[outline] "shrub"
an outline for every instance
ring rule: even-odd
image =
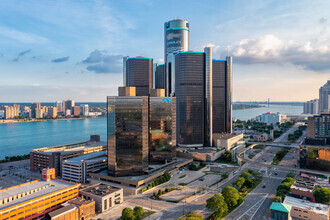
[[[125,208],[122,210],[122,214],[121,218],[124,220],[133,220],[134,218],[134,214],[132,209],[130,208]]]

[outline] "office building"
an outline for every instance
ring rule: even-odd
[[[31,116],[32,118],[36,118],[36,110],[40,110],[41,108],[41,104],[39,103],[31,103]]]
[[[192,147],[205,146],[212,146],[214,138],[212,137],[214,134],[227,133],[232,133],[232,61],[231,57],[227,57],[225,61],[215,60],[212,59],[212,48],[205,48],[203,52],[194,52],[188,51],[179,53],[175,55],[176,80],[177,114],[177,144],[180,146]]]
[[[86,154],[106,150],[106,142],[96,142],[93,138],[93,134],[90,141],[87,141],[69,144],[43,148],[35,149],[30,152],[30,170],[34,172],[39,172],[45,168],[55,168],[56,172],[56,176],[61,176],[61,165],[63,161],[72,158]]]
[[[82,115],[87,116],[89,115],[89,105],[87,104],[84,104],[80,105],[80,111]]]
[[[307,136],[306,140],[305,140],[307,144],[318,144],[323,145],[327,144],[330,145],[330,113],[322,113],[319,115],[315,115],[311,117],[308,117]]]
[[[72,115],[77,116],[79,116],[81,114],[80,107],[78,106],[73,106],[72,109]]]
[[[127,59],[126,64],[126,77],[127,81],[126,83],[128,87],[136,87],[136,96],[148,96],[149,94],[149,90],[152,89],[153,84],[153,76],[152,78],[153,70],[153,59],[144,57],[131,57]]]
[[[260,122],[266,123],[268,125],[273,125],[273,126],[277,124],[277,123],[281,123],[285,121],[287,117],[285,117],[287,116],[279,113],[280,112],[276,113],[266,112],[268,113],[264,113],[256,117],[256,120]]]
[[[59,208],[53,211],[46,214],[46,219],[55,220],[73,220],[77,219],[86,220],[91,220],[95,215],[95,201],[91,200],[86,200],[82,198],[78,197],[75,198],[70,200],[69,200],[61,205],[61,208]]]
[[[123,202],[123,189],[121,188],[102,183],[98,183],[91,186],[84,187],[79,191],[80,195],[89,200],[91,199],[95,201],[95,206],[96,212],[97,212],[101,213],[106,211],[118,204],[124,203]]]
[[[0,190],[0,219],[4,220],[15,219],[42,219],[50,212],[61,207],[61,204],[78,196],[79,184],[71,183],[61,180],[54,179],[54,169],[44,169],[42,172],[42,179],[25,183],[12,187]]]
[[[48,107],[48,115],[47,113],[48,117],[55,118],[57,117],[57,114],[58,112],[56,107],[50,106],[52,107]]]
[[[319,90],[319,113],[322,113],[328,111],[330,108],[330,80],[328,80]]]
[[[126,86],[122,87],[118,87],[118,96],[136,96],[136,87],[129,87]]]
[[[67,110],[70,110],[70,114],[68,115],[71,115],[72,109],[75,105],[75,101],[73,100],[71,100],[67,99],[69,100],[64,100],[63,103],[63,112],[67,113]]]
[[[225,148],[226,151],[230,151],[233,148],[241,144],[244,144],[243,138],[243,134],[225,133],[215,133],[217,134],[213,134],[213,146],[217,147],[218,148]]]
[[[305,114],[318,114],[319,112],[319,100],[317,99],[313,99],[315,100],[306,101],[308,102],[304,103],[304,107],[303,112]]]
[[[124,57],[123,58],[123,85],[124,87],[128,86],[127,83],[127,77],[126,66],[126,62],[129,57],[130,56],[126,56]]]
[[[62,165],[62,179],[67,181],[72,182],[86,183],[87,178],[89,177],[87,173],[94,172],[99,171],[99,170],[107,168],[107,153],[104,151],[100,151],[92,153],[91,153],[65,160],[63,160]]]
[[[58,112],[63,112],[63,103],[61,101],[57,101],[55,104],[56,109],[57,107]]]
[[[151,89],[150,92],[150,97],[165,97],[165,89]]]
[[[4,119],[12,119],[20,115],[20,105],[14,104],[10,106],[4,106]]]
[[[175,54],[185,51],[189,51],[189,22],[182,19],[174,19],[164,23],[164,49],[165,47],[164,55],[165,67],[164,65],[165,71],[165,88],[166,96],[174,96],[176,90],[175,86],[176,86],[175,80],[176,80]]]
[[[154,88],[157,89],[165,89],[165,65],[163,64],[158,64],[160,65],[156,65],[155,74],[155,84]]]
[[[107,130],[108,134],[108,171],[111,176],[123,176],[142,175],[149,172],[148,165],[152,163],[159,163],[163,164],[173,160],[175,157],[176,135],[176,122],[175,111],[176,105],[175,98],[138,96],[134,97],[123,96],[121,97],[108,97],[108,126]]]

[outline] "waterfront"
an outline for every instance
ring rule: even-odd
[[[52,146],[88,140],[91,134],[96,134],[101,135],[101,140],[106,141],[106,118],[97,118],[95,119],[67,120],[43,121],[39,122],[20,123],[0,124],[0,159],[2,159],[6,156],[11,156],[25,154],[29,153],[32,149]],[[302,113],[303,106],[287,105],[276,105],[273,104],[269,105],[264,105],[264,107],[233,111],[233,119],[247,120],[253,118],[258,115],[269,111],[272,112],[279,112],[285,114],[298,114]]]

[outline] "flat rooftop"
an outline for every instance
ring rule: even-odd
[[[73,158],[66,160],[63,162],[74,164],[81,164],[83,161],[94,162],[100,161],[107,160],[107,152],[105,151],[97,151],[99,152],[95,152],[88,154],[87,154]]]
[[[105,196],[117,191],[121,189],[120,188],[108,185],[103,183],[98,183],[100,184],[96,184],[89,187],[84,188],[79,191],[84,192],[90,193],[97,196]]]
[[[29,192],[33,190],[40,189],[40,190],[11,201],[4,204],[0,205],[0,210],[25,202],[36,198],[41,197],[46,195],[78,184],[57,180],[52,180],[48,181],[38,180],[39,181],[34,181],[13,187],[1,190],[0,193],[0,200],[4,200],[6,198],[13,197],[16,195],[25,193]]]
[[[83,141],[85,142],[80,142],[62,145],[55,146],[49,147],[40,148],[32,150],[31,152],[38,152],[46,154],[51,154],[55,152],[68,153],[76,151],[87,150],[90,148],[106,146],[108,144],[104,141],[97,142],[93,141]]]
[[[229,133],[215,133],[213,134],[214,138],[219,139],[226,140],[239,136],[243,135],[244,134]]]
[[[311,202],[306,200],[295,198],[287,195],[283,203],[291,206],[300,208],[315,212],[316,213],[320,215],[324,216],[328,218],[329,214],[329,206],[324,204],[316,203]]]

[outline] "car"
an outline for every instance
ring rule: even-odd
[[[275,175],[278,175],[278,172],[275,172]]]
[[[266,187],[265,183],[262,188],[266,188]]]
[[[203,177],[198,180],[203,181],[205,180],[205,177]]]

